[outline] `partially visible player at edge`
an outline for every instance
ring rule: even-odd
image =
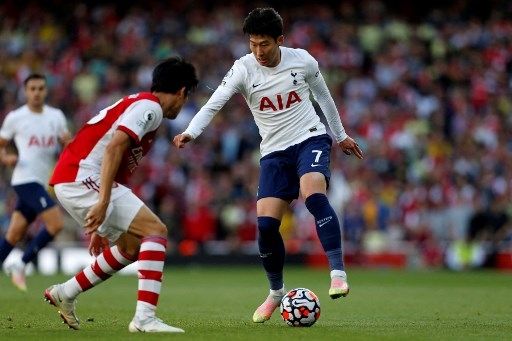
[[[11,180],[11,184],[18,197],[17,203],[4,238],[0,238],[0,268],[16,244],[26,235],[29,225],[39,216],[44,224],[25,249],[22,258],[16,260],[6,268],[6,272],[11,275],[12,282],[19,290],[27,291],[25,275],[26,266],[36,257],[40,249],[46,246],[62,229],[64,224],[61,211],[49,195],[46,188],[59,148],[59,144],[65,145],[70,141],[71,136],[67,128],[66,119],[62,111],[45,104],[47,93],[46,79],[44,75],[35,73],[28,76],[24,82],[26,104],[7,114],[0,130],[0,160],[2,164],[10,167],[14,166]],[[18,151],[18,155],[7,152],[6,148],[10,140],[14,140]]]
[[[270,284],[270,294],[254,313],[252,321],[260,323],[269,319],[285,293],[283,278],[283,269],[285,252],[284,245],[279,229],[283,214],[291,201],[297,198],[300,192],[308,209],[315,218],[318,236],[329,261],[331,281],[329,292],[330,297],[335,299],[348,294],[349,288],[343,262],[341,233],[338,219],[326,196],[327,187],[330,176],[330,154],[332,141],[309,99],[311,91],[323,112],[334,135],[337,144],[345,154],[363,158],[362,151],[354,140],[346,134],[337,109],[319,69],[317,61],[305,50],[283,47],[283,20],[273,8],[258,8],[249,13],[243,24],[243,32],[248,35],[251,53],[237,60],[209,100],[194,117],[185,131],[174,138],[173,143],[179,148],[199,136],[215,115],[235,93],[242,93],[253,115],[262,139],[261,146],[260,174],[257,205],[258,241],[260,256]]]
[[[85,227],[86,233],[92,235],[88,251],[96,257],[94,262],[64,283],[51,286],[44,293],[45,300],[57,307],[64,321],[70,328],[79,329],[79,321],[75,314],[75,300],[79,294],[101,283],[129,264],[138,260],[138,294],[135,315],[129,325],[129,332],[160,332],[181,333],[182,329],[170,326],[157,317],[155,313],[160,293],[167,243],[167,228],[157,216],[128,188],[123,185],[153,144],[156,132],[164,118],[176,119],[190,92],[198,83],[194,66],[179,58],[170,58],[157,65],[153,71],[151,92],[142,92],[125,97],[101,111],[84,125],[61,155],[50,182],[54,187],[56,195],[62,205],[78,223]],[[109,248],[109,240],[113,246]]]

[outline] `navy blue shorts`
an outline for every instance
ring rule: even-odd
[[[319,172],[324,175],[328,185],[330,178],[330,155],[332,143],[332,139],[328,134],[312,137],[296,145],[291,146],[282,151],[277,151],[269,154],[260,159],[260,172],[257,199],[268,197],[273,197],[285,200],[292,200],[298,198],[300,190],[300,177],[306,173],[315,172]]]
[[[21,213],[29,223],[33,222],[40,213],[56,205],[55,203],[51,198],[48,193],[42,185],[36,182],[35,182],[12,186],[17,194],[18,200],[15,209]]]

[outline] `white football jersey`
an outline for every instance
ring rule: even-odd
[[[35,113],[31,111],[27,104],[23,106],[7,114],[0,130],[0,137],[6,140],[10,140],[14,139],[15,144],[18,150],[18,160],[13,172],[11,180],[11,185],[17,185],[32,182],[37,182],[46,187],[54,165],[57,152],[59,148],[59,137],[68,132],[67,125],[65,117],[62,111],[44,104],[42,113]]]
[[[305,50],[280,47],[281,53],[280,63],[274,67],[266,67],[259,64],[253,54],[248,54],[237,60],[228,72],[220,85],[208,101],[195,116],[184,133],[188,134],[195,138],[199,136],[214,116],[235,93],[239,93],[243,95],[253,115],[261,137],[261,152],[262,156],[278,150],[282,150],[299,143],[310,137],[325,134],[326,130],[315,110],[310,99],[310,90],[320,106],[337,142],[344,140],[347,136],[342,124],[336,107],[318,67],[317,61]]]

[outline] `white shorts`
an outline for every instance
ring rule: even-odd
[[[140,209],[144,204],[130,189],[122,185],[115,183],[112,189],[110,202],[107,209],[105,220],[96,231],[99,235],[108,239],[112,242],[117,241],[121,234],[127,231],[131,223]],[[98,202],[99,190],[99,179],[89,178],[81,182],[63,183],[54,186],[56,197],[65,209],[81,226],[85,226],[85,218],[90,208]]]

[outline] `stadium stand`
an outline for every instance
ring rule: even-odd
[[[485,264],[511,268],[512,234],[511,223],[512,199],[512,4],[507,1],[434,1],[428,6],[398,0],[391,8],[385,1],[337,2],[273,2],[287,22],[285,45],[309,50],[319,63],[340,111],[346,129],[359,140],[366,157],[362,162],[334,153],[330,197],[343,222],[347,257],[352,263],[380,266],[439,266],[453,262],[453,268],[471,267],[467,254],[474,244],[486,254]],[[258,175],[259,135],[241,96],[232,99],[197,141],[180,152],[169,144],[171,138],[182,130],[231,66],[233,60],[249,52],[246,39],[241,32],[241,20],[253,6],[249,1],[205,1],[198,6],[192,1],[167,2],[145,1],[143,7],[129,1],[121,3],[24,2],[6,0],[0,3],[0,118],[22,102],[22,81],[31,70],[46,73],[50,90],[49,103],[63,109],[73,127],[80,126],[105,105],[125,93],[149,88],[151,66],[168,55],[180,54],[199,66],[201,84],[179,119],[160,129],[157,142],[132,181],[136,192],[169,226],[174,245],[169,252],[192,256],[198,254],[249,254],[255,250],[255,197]],[[302,201],[298,200],[283,222],[282,229],[290,254],[307,254],[312,264],[319,245],[314,234],[314,223]],[[7,169],[0,169],[0,229],[6,229],[14,201]],[[57,243],[85,239],[70,219],[66,233],[62,234]],[[494,224],[497,213],[505,217],[501,224]],[[454,260],[445,261],[452,247]],[[472,227],[479,214],[486,217]]]

